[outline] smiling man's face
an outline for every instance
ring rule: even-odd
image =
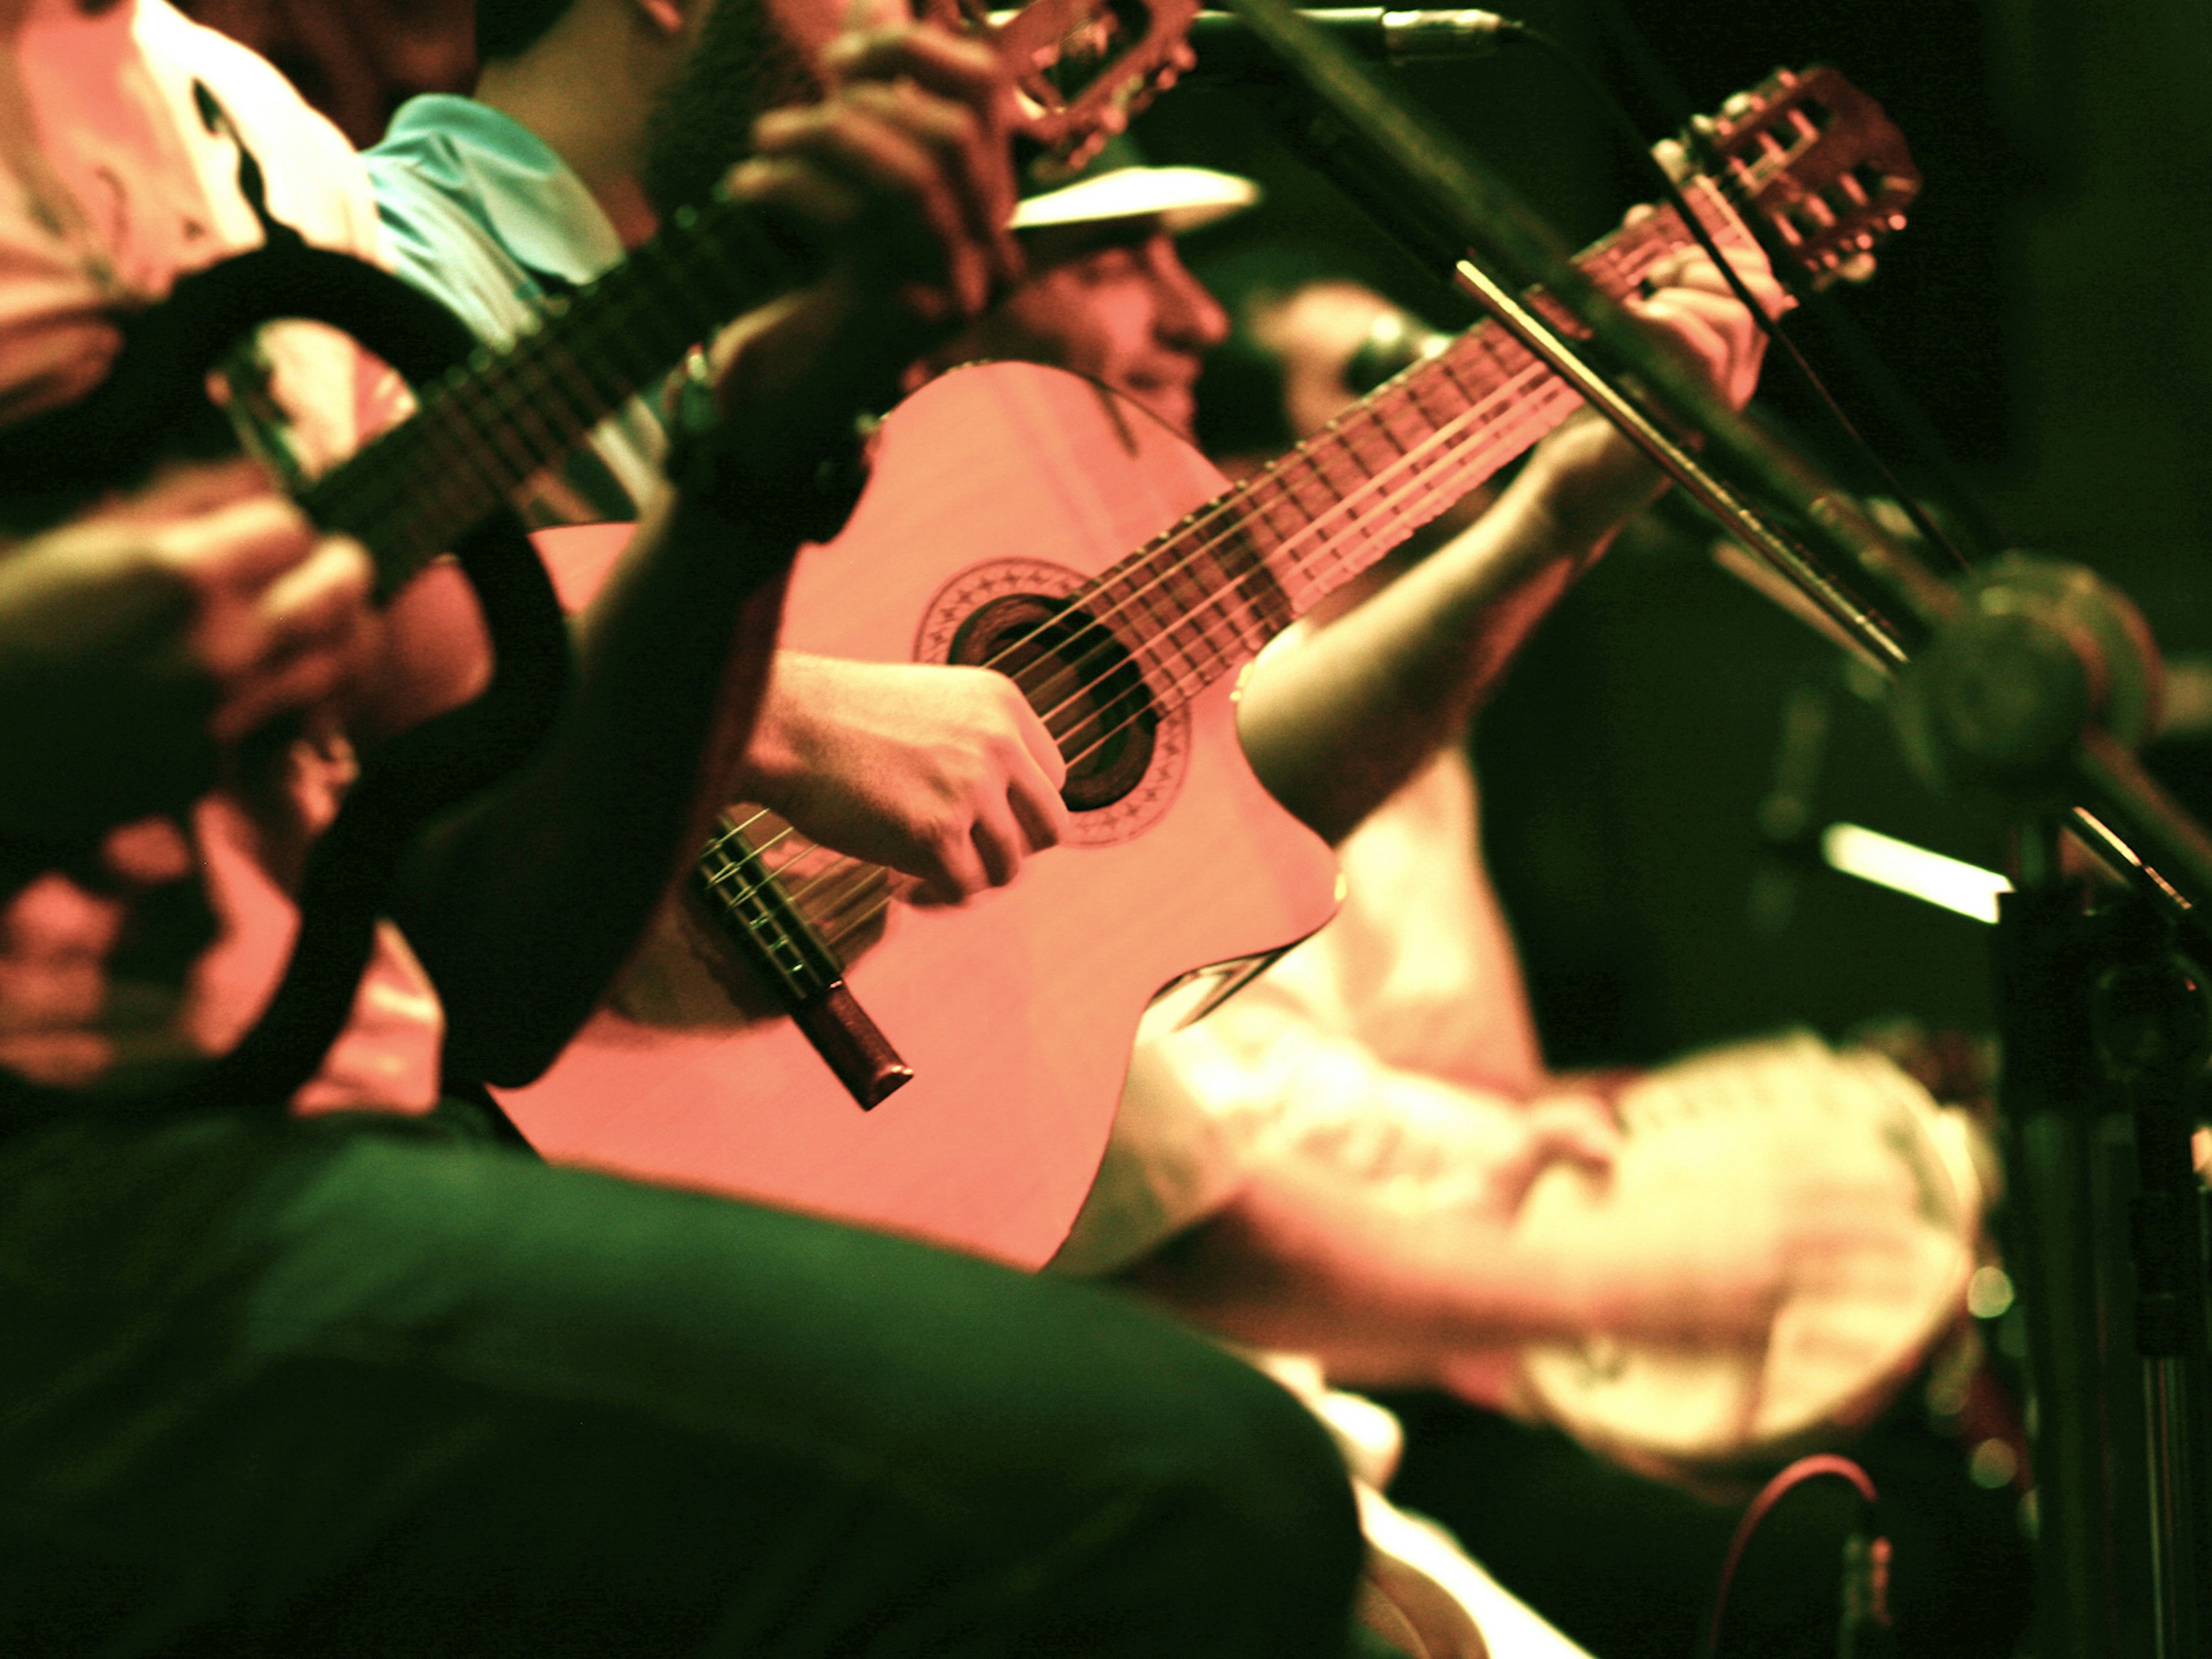
[[[1226,337],[1227,320],[1220,307],[1184,266],[1171,239],[1155,217],[1144,217],[1039,228],[1024,234],[1033,274],[939,359],[945,363],[988,356],[1040,362],[1085,375],[1133,399],[1188,438],[1194,415],[1194,390],[1203,355]]]

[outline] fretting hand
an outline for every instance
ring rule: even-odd
[[[1008,226],[1016,198],[1007,137],[1014,106],[1010,82],[990,50],[928,23],[842,35],[825,50],[822,64],[832,89],[819,104],[769,112],[756,126],[757,154],[730,174],[732,193],[784,212],[811,232],[828,256],[825,271],[815,283],[734,324],[715,344],[720,401],[739,449],[765,477],[786,460],[803,465],[836,443],[857,410],[888,406],[905,367],[943,334],[975,318],[1023,272],[1023,256]]]
[[[1767,337],[1703,251],[1690,248],[1662,261],[1647,276],[1644,295],[1626,300],[1626,308],[1647,323],[1656,338],[1732,410],[1743,408],[1757,388]],[[1529,464],[1551,515],[1565,527],[1564,541],[1594,541],[1656,497],[1664,482],[1641,451],[1594,410],[1579,412],[1533,452]],[[1735,270],[1770,316],[1780,308],[1783,290],[1757,252],[1729,251]],[[1632,224],[1653,212],[1649,207],[1632,210],[1626,222]]]
[[[0,702],[9,709],[0,754],[0,833],[45,840],[82,839],[148,812],[178,810],[214,780],[220,748],[278,716],[311,708],[331,696],[366,660],[377,641],[368,559],[356,543],[321,534],[250,465],[182,469],[136,499],[0,551]]]

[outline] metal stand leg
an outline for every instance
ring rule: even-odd
[[[2170,928],[2139,904],[2087,914],[2078,894],[2057,883],[2046,841],[2024,856],[2022,890],[2005,897],[1997,947],[2006,1061],[2002,1088],[2009,1192],[2008,1261],[2026,1297],[2031,1340],[2039,1561],[2039,1659],[2198,1659],[2207,1643],[2206,1411],[2212,1400],[2207,1356],[2205,1238],[2189,1146],[2194,1092],[2212,1036],[2203,975],[2171,950]]]
[[[2145,1457],[2145,1491],[2155,1654],[2159,1659],[2197,1659],[2206,1642],[2205,1419],[2207,1407],[2206,1267],[2203,1206],[2191,1158],[2193,1094],[2212,1043],[2212,1015],[2201,969],[2170,949],[2169,929],[2146,912],[2130,910],[2095,988],[2095,1024],[2100,1047],[2131,1109],[2135,1145],[2135,1194],[2130,1208],[2135,1346],[2141,1358]]]
[[[2038,1659],[2115,1659],[2122,1654],[2106,1467],[2106,1391],[2100,1361],[2106,1347],[2096,1273],[2095,1079],[2086,1004],[2090,978],[2081,897],[2065,889],[2027,885],[2003,897],[1997,939],[1999,993],[2004,1061],[2000,1099],[2007,1133],[2007,1260],[2025,1302],[2029,1332],[2038,1553]]]

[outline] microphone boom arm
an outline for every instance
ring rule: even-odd
[[[1434,245],[1440,230],[1467,253],[1459,263],[1460,285],[1583,395],[1706,510],[1851,635],[1894,678],[1959,609],[1958,596],[1865,512],[1850,494],[1723,403],[1648,337],[1636,320],[1583,276],[1553,228],[1431,118],[1396,100],[1339,42],[1281,0],[1228,0],[1231,6],[1310,94],[1416,194],[1424,218],[1370,190],[1360,193],[1370,213],[1407,222],[1407,246]],[[2114,743],[2093,730],[2069,758],[2064,815],[2088,848],[2173,919],[2202,927],[2212,902],[2212,840]],[[1515,298],[1515,290],[1538,286],[1589,331],[1590,343],[1635,380],[1636,398],[1590,363],[1587,346],[1565,337]],[[1832,571],[1856,568],[1877,579],[1905,608],[1902,618],[1887,620],[1858,600]],[[1786,532],[1702,457],[1669,436],[1669,429],[1701,434],[1711,459],[1786,511],[1793,528]],[[1310,141],[1297,147],[1329,165],[1331,146]],[[1485,258],[1504,264],[1512,281],[1491,270]]]

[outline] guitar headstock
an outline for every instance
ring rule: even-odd
[[[1016,9],[987,10],[986,0],[929,0],[927,14],[991,41],[1011,68],[1023,106],[1024,135],[1045,151],[1036,170],[1048,177],[1072,176],[1156,95],[1195,64],[1188,33],[1200,0],[1033,0]]]
[[[1816,289],[1839,279],[1861,280],[1872,270],[1872,250],[1879,240],[1905,226],[1906,211],[1923,182],[1900,132],[1878,104],[1832,67],[1818,66],[1802,72],[1778,70],[1755,88],[1729,99],[1717,116],[1694,118],[1686,143],[1739,213],[1765,224],[1771,252],[1779,252]]]

